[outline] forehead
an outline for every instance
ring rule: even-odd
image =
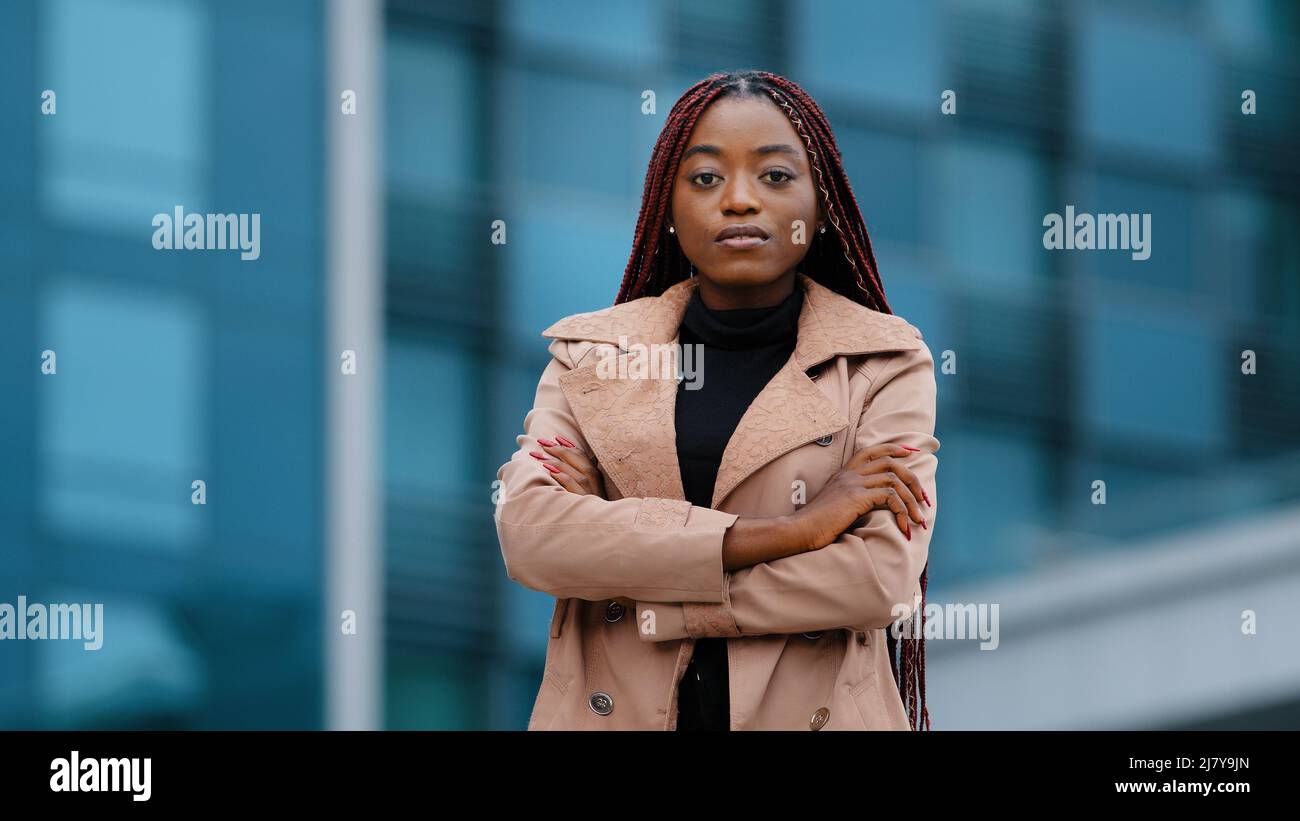
[[[782,110],[769,98],[724,98],[710,105],[699,117],[686,148],[701,144],[709,144],[719,147],[729,156],[743,154],[758,146],[776,143],[787,143],[798,149],[800,157],[804,156],[802,140]]]

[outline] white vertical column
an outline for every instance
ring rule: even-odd
[[[381,729],[383,724],[384,610],[381,402],[383,353],[383,212],[380,163],[383,0],[331,0],[328,9],[328,71],[325,115],[328,157],[327,218],[328,321],[326,362],[327,430],[327,526],[325,674],[326,728],[331,729]],[[343,375],[340,364],[344,350],[356,352],[356,374]],[[356,114],[342,114],[343,90],[356,92]],[[357,634],[342,634],[342,613],[355,611]]]

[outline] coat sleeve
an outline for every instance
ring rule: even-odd
[[[936,393],[933,358],[924,342],[920,349],[880,356],[855,434],[855,451],[889,441],[921,449],[900,460],[915,472],[929,496],[932,506],[919,499],[929,527],[922,528],[912,521],[910,541],[900,530],[891,511],[874,509],[834,542],[817,550],[758,564],[726,574],[722,602],[637,602],[639,633],[644,641],[666,641],[685,638],[753,636],[821,631],[840,628],[863,630],[885,627],[914,611],[938,508],[936,481],[938,441],[935,437]]]
[[[737,515],[697,506],[681,499],[631,497],[610,501],[594,495],[577,495],[566,490],[528,452],[541,450],[536,439],[563,436],[589,452],[588,444],[561,390],[558,378],[573,367],[566,342],[551,345],[552,358],[540,378],[533,406],[524,419],[524,432],[516,437],[518,448],[497,472],[495,523],[507,576],[522,586],[561,598],[576,598],[594,601],[618,597],[651,602],[723,602],[724,575],[722,547],[726,529],[737,520]]]

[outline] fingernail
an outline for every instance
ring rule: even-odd
[[[529,455],[535,458],[543,461],[547,458],[545,455],[535,451],[530,451]]]
[[[555,436],[559,443],[567,447],[577,447],[574,443],[561,436]]]
[[[561,472],[559,468],[554,465],[550,463],[543,463],[543,467],[553,473],[557,473]]]
[[[920,523],[923,528],[928,530],[928,528],[925,522],[926,521],[923,521]]]
[[[538,442],[543,445],[549,447],[555,447],[557,443],[549,439],[542,438],[538,438]]]
[[[910,525],[905,531],[906,536],[909,541],[911,538],[910,527]]]
[[[918,451],[921,449],[913,447],[905,445],[900,446],[904,448],[913,451]]]
[[[928,497],[928,493],[923,489],[923,495],[925,502],[926,500],[927,505],[932,507],[932,505]]]

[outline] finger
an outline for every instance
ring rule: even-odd
[[[603,483],[602,478],[596,467],[583,459],[580,455],[568,454],[568,460],[563,459],[565,455],[556,449],[542,446],[547,453],[553,454],[552,463],[561,468],[585,488],[585,492],[596,493],[603,496]],[[577,466],[573,462],[578,462]]]
[[[554,479],[563,487],[567,490],[582,495],[586,493],[579,482],[562,466],[553,462],[543,462],[541,467],[549,472]]]
[[[541,445],[542,449],[547,453],[563,461],[577,469],[582,473],[591,474],[595,472],[594,463],[579,449],[575,447],[555,446],[549,446]]]
[[[593,468],[596,460],[583,449],[563,436],[555,436],[555,443],[542,445],[547,452],[557,456],[585,470]]]
[[[908,522],[907,517],[902,514],[896,514],[895,517],[896,523],[898,523],[900,528],[904,533],[908,540],[911,540],[910,525]]]
[[[890,457],[886,457],[863,466],[858,473],[862,475],[882,475],[889,478],[907,488],[904,498],[908,507],[917,509],[918,516],[913,517],[923,526],[926,515],[920,506],[920,499],[928,499],[926,491],[916,474],[903,466],[901,462]]]
[[[886,507],[893,513],[896,523],[907,538],[911,540],[911,534],[906,507],[892,487],[875,489],[873,495],[878,501],[877,507]]]
[[[902,457],[910,455],[920,449],[895,443],[882,443],[861,449],[855,452],[845,467],[856,466],[885,457]]]
[[[871,494],[875,508],[888,509],[894,514],[894,518],[900,529],[910,541],[911,536],[906,507],[902,500],[897,494],[893,487],[874,488]]]
[[[868,474],[863,477],[863,487],[883,488],[887,487],[893,489],[908,512],[909,517],[925,528],[926,524],[925,513],[911,488],[890,472]]]
[[[915,472],[908,468],[896,457],[885,457],[870,463],[867,463],[859,467],[859,472],[864,475],[885,470],[891,471],[903,480],[917,499],[924,499],[927,505],[932,507],[924,486]]]

